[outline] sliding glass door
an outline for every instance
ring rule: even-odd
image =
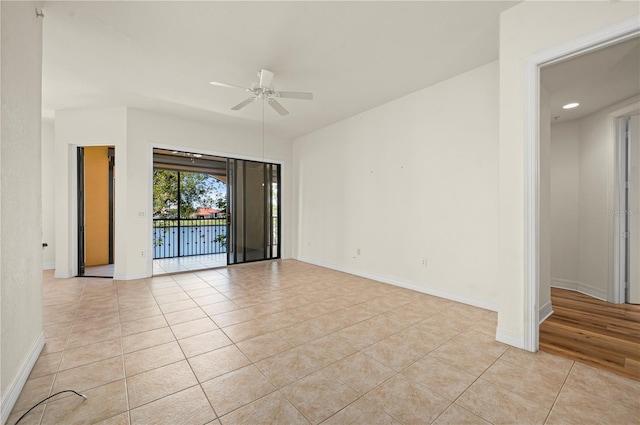
[[[227,165],[228,187],[228,264],[233,264],[270,259],[280,258],[279,234],[280,230],[280,202],[279,198],[280,170],[280,165],[252,161],[233,159],[228,159]]]

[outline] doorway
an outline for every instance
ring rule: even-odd
[[[280,165],[276,164],[167,149],[155,148],[153,152],[153,275],[207,269],[248,262],[280,258]]]
[[[634,330],[638,306],[619,304],[631,301],[624,294],[639,291],[640,227],[637,213],[640,182],[637,142],[633,140],[632,120],[629,113],[640,106],[640,39],[636,34],[586,51],[540,66],[540,103],[538,145],[539,166],[537,211],[538,227],[536,234],[538,247],[537,277],[540,349],[635,377],[636,373],[629,365],[640,360],[637,354],[640,341]]]
[[[114,250],[115,166],[115,148],[111,146],[77,147],[78,187],[78,276],[112,278],[114,269]]]
[[[634,265],[640,237],[637,209],[638,177],[631,114],[640,102],[640,37],[634,36],[540,67],[540,104],[539,239],[539,299],[541,311],[549,300],[549,287],[574,290],[608,302],[624,303],[628,288],[640,285]]]

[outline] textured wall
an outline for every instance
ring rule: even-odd
[[[42,268],[41,225],[41,86],[42,52],[42,21],[35,16],[35,4],[27,2],[1,2],[1,74],[0,79],[1,99],[0,192],[0,215],[2,219],[0,227],[1,347],[1,389],[3,398],[23,369],[42,331]]]

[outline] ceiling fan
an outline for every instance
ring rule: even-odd
[[[251,94],[249,98],[231,108],[231,110],[238,110],[253,102],[261,99],[266,101],[272,108],[282,116],[290,113],[276,100],[279,98],[285,98],[307,100],[313,100],[313,93],[290,91],[276,91],[272,83],[274,75],[274,73],[263,68],[258,74],[259,80],[258,84],[253,83],[251,88],[248,88],[226,83],[211,81],[210,84],[216,86],[242,89]]]

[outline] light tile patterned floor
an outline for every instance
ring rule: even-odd
[[[532,354],[495,342],[496,313],[295,261],[275,261],[133,281],[82,278],[57,280],[45,272],[44,297],[45,347],[7,423],[12,425],[26,409],[58,389],[75,389],[89,396],[86,402],[75,396],[60,396],[35,410],[20,424],[100,424],[104,425],[145,424],[318,424],[637,424],[640,418],[640,383],[543,352]]]

